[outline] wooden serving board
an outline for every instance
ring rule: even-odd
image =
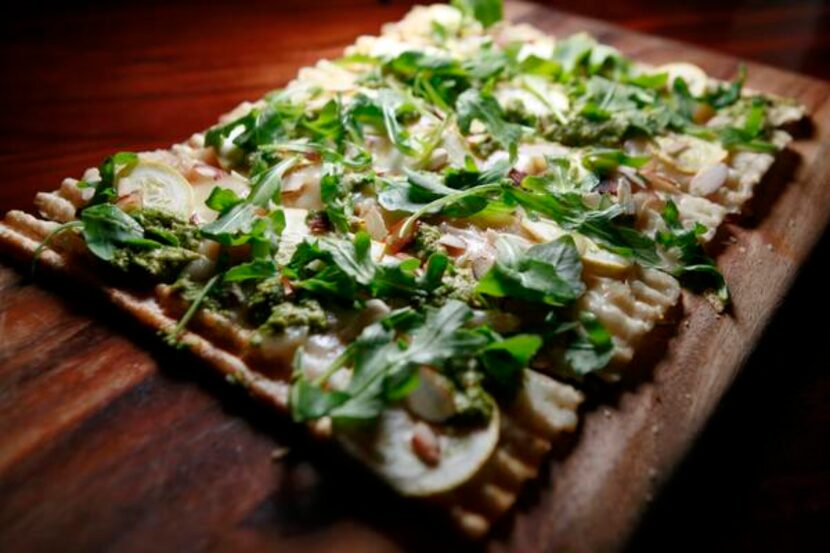
[[[113,550],[133,551],[227,550],[332,551],[457,550],[478,547],[460,540],[444,520],[430,510],[395,496],[337,452],[310,442],[285,419],[250,401],[185,354],[169,351],[150,333],[56,279],[33,284],[24,277],[26,267],[0,266],[0,551]],[[741,367],[813,245],[823,233],[830,215],[830,86],[824,82],[749,63],[749,87],[797,98],[807,106],[812,119],[760,188],[747,217],[721,231],[719,261],[734,294],[734,310],[730,316],[717,316],[700,298],[684,297],[685,320],[677,327],[665,329],[665,349],[639,361],[638,377],[606,390],[586,410],[578,435],[556,452],[541,478],[528,488],[514,514],[503,521],[483,547],[501,551],[607,551],[622,547],[646,507],[688,448]],[[736,59],[532,5],[512,3],[507,15],[561,36],[585,29],[637,59],[656,63],[688,59],[718,77],[731,78],[737,71]],[[280,87],[286,75],[312,60],[303,57],[276,71],[282,78],[252,87]],[[355,37],[335,35],[319,49],[330,56]],[[249,87],[220,107],[216,115],[246,97]],[[95,144],[96,149],[116,150],[120,144]],[[40,188],[53,189],[58,182],[44,182]]]

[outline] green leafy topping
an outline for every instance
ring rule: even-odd
[[[325,214],[335,230],[340,233],[347,233],[350,229],[350,219],[353,209],[349,196],[349,191],[344,182],[344,177],[342,169],[334,163],[327,162],[323,164],[320,184],[321,198],[325,206]]]
[[[235,191],[217,186],[213,188],[205,203],[209,208],[220,213],[224,213],[229,211],[238,204],[243,202],[244,200],[238,197]]]
[[[181,335],[189,323],[196,314],[212,290],[219,282],[222,275],[219,274],[214,276],[203,286],[189,306],[185,313],[173,328],[165,332],[165,342],[178,348],[181,344],[180,339]]]
[[[684,229],[679,217],[679,213],[675,204],[670,199],[663,210],[662,217],[667,226],[667,230],[657,232],[656,241],[667,249],[676,251],[679,255],[679,265],[672,269],[673,274],[678,277],[683,285],[693,290],[710,293],[721,309],[729,303],[729,292],[725,279],[718,269],[716,263],[705,251],[699,240],[700,236],[706,232],[706,227],[697,222],[691,229]]]
[[[493,342],[484,348],[481,354],[481,360],[488,388],[498,390],[503,395],[510,397],[515,394],[521,382],[521,374],[542,346],[543,342],[541,336],[530,334],[518,334],[505,339]]]
[[[404,319],[410,325],[404,332],[399,331],[386,320],[366,327],[361,334],[334,363],[329,371],[319,379],[310,383],[301,371],[295,372],[295,384],[292,388],[291,407],[294,420],[303,421],[329,415],[338,423],[375,419],[389,402],[402,399],[417,386],[417,367],[424,365],[441,368],[460,359],[472,358],[489,342],[486,335],[463,327],[472,315],[469,307],[458,301],[450,301],[439,309],[428,309],[422,320]],[[352,367],[352,376],[345,390],[329,390],[324,387],[332,373],[347,365]]]
[[[549,190],[541,190],[534,192],[518,189],[511,189],[507,192],[518,203],[527,209],[550,218],[566,230],[579,232],[592,239],[605,249],[622,256],[632,258],[648,266],[657,266],[660,262],[655,242],[644,234],[634,229],[616,222],[623,214],[623,207],[616,203],[601,209],[592,209],[584,204],[581,195],[574,193],[553,193]],[[536,186],[536,181],[525,179],[521,185],[531,187]]]
[[[459,127],[463,133],[470,134],[472,121],[477,120],[483,123],[493,139],[509,152],[511,159],[516,159],[518,144],[522,135],[522,130],[521,126],[506,121],[500,106],[493,96],[476,89],[469,89],[459,96],[456,105]]]
[[[533,246],[523,252],[514,241],[504,238],[497,241],[497,258],[495,264],[479,281],[476,291],[482,294],[499,298],[507,297],[551,305],[565,305],[579,297],[585,291],[585,286],[581,279],[582,265],[578,252],[571,236],[564,236],[551,242]]]
[[[570,338],[565,349],[565,360],[567,364],[567,372],[574,376],[581,377],[593,372],[600,370],[607,366],[613,354],[613,343],[611,333],[601,325],[594,314],[588,312],[581,312],[577,325],[569,332]]]
[[[111,261],[120,247],[129,246],[148,249],[161,247],[161,243],[144,237],[144,230],[138,222],[113,204],[98,204],[85,209],[81,212],[82,231],[86,244],[90,251],[102,260]]]
[[[453,0],[451,3],[465,14],[476,19],[486,28],[502,20],[503,16],[503,4],[502,0]]]
[[[124,169],[128,170],[138,162],[138,158],[137,154],[130,152],[120,152],[106,158],[101,164],[98,169],[100,178],[96,181],[82,181],[77,185],[81,188],[94,187],[94,193],[88,205],[94,205],[110,202],[117,198],[116,183],[116,179],[118,171]]]
[[[281,183],[283,175],[297,164],[297,158],[291,157],[254,176],[251,181],[251,193],[242,201],[221,202],[225,209],[221,213],[219,218],[201,228],[202,235],[226,246],[238,246],[251,243],[254,257],[268,256],[276,246],[277,240],[285,226],[284,215],[281,210],[269,211],[271,203],[280,204]],[[213,205],[221,204],[216,197]]]
[[[275,275],[277,271],[276,266],[272,260],[259,259],[255,259],[249,262],[237,265],[229,269],[223,274],[223,282],[241,282],[255,280],[264,280]]]
[[[374,99],[362,94],[358,95],[351,103],[349,109],[349,125],[356,136],[363,136],[362,125],[366,124],[385,131],[389,139],[396,147],[400,151],[406,155],[415,157],[419,154],[417,148],[411,144],[409,133],[401,123],[400,118],[414,115],[416,111],[414,106],[399,93],[391,89],[385,88],[377,91]]]

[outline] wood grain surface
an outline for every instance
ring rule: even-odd
[[[179,550],[380,551],[409,550],[456,551],[469,548],[437,514],[397,497],[336,452],[310,442],[282,418],[253,403],[186,356],[168,351],[150,334],[61,280],[31,283],[20,268],[0,267],[0,551]],[[25,52],[30,80],[4,92],[5,107],[0,116],[0,209],[28,206],[35,190],[53,188],[64,175],[76,175],[114,150],[162,147],[212,123],[217,114],[286,82],[300,66],[335,55],[359,33],[375,33],[382,22],[401,17],[405,4],[328,2],[313,8],[290,0],[277,9],[241,9],[230,18],[225,5],[155,4],[136,20],[136,12],[111,8],[92,15],[23,19],[2,52],[4,66]],[[825,82],[750,63],[750,87],[800,98],[812,113],[813,124],[775,166],[745,218],[721,232],[719,258],[736,297],[733,315],[719,318],[696,297],[683,298],[687,319],[676,329],[667,329],[665,354],[641,360],[639,376],[615,390],[599,390],[600,399],[589,405],[577,438],[557,452],[544,475],[522,499],[516,513],[501,523],[484,547],[502,551],[600,551],[617,549],[627,541],[648,503],[682,457],[747,358],[830,216],[830,87]],[[736,59],[536,6],[511,3],[509,15],[560,35],[585,29],[637,58],[654,62],[687,59],[724,78],[735,74]],[[30,35],[38,38],[37,49],[22,48]],[[82,48],[60,48],[69,41],[80,42]]]

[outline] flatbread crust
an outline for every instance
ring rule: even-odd
[[[537,475],[558,434],[576,430],[577,410],[584,397],[577,389],[528,369],[525,385],[515,401],[498,409],[497,429],[489,429],[478,439],[484,456],[475,462],[475,469],[448,484],[425,490],[411,477],[404,487],[399,472],[392,471],[346,439],[344,448],[399,491],[422,497],[443,507],[466,534],[476,537],[486,534],[494,522],[513,506],[524,484]],[[640,345],[681,296],[677,280],[659,271],[637,267],[608,270],[607,266],[586,264],[584,279],[588,288],[578,306],[593,313],[611,333],[615,344],[614,359],[609,369],[613,374],[627,365]],[[701,221],[708,229],[703,239],[710,240],[726,215],[740,210],[775,159],[771,154],[739,152],[725,160],[729,170],[727,183],[714,194],[700,195],[690,183],[691,176],[680,176],[669,188],[652,188],[634,194],[639,229],[652,234],[664,227],[658,213],[669,199],[675,202],[686,227]],[[280,412],[287,413],[291,378],[289,367],[276,368],[265,374],[246,361],[247,332],[216,313],[202,311],[180,337],[181,343],[213,369]],[[39,258],[39,268],[70,277],[83,287],[99,291],[113,304],[146,326],[161,333],[175,328],[177,321],[170,309],[171,295],[165,284],[143,294],[110,286],[86,267],[84,247],[69,235],[57,237]],[[19,211],[10,211],[0,223],[0,248],[20,260],[29,261],[46,236],[61,222],[72,221],[87,199],[71,178],[56,191],[39,193],[34,201],[45,220]],[[414,9],[403,22],[386,26],[382,37],[361,37],[349,51],[359,53],[423,41],[417,29],[431,16],[454,17],[444,6]],[[168,163],[185,173],[198,162],[202,136],[197,135],[188,143],[141,155]],[[348,90],[350,75],[326,61],[301,71],[299,79],[329,81],[330,88]],[[503,26],[496,32],[539,41],[537,47],[550,39],[529,26]],[[773,124],[780,126],[803,116],[803,109],[794,108],[769,114]],[[329,419],[308,423],[310,432],[321,439],[334,438]],[[245,103],[220,119],[226,122],[246,113],[259,103]],[[776,131],[775,144],[782,147],[791,139],[784,131]],[[401,418],[389,427],[400,433],[408,423]],[[672,166],[657,164],[653,170],[673,172]],[[532,154],[522,162],[533,165]],[[312,101],[325,101],[325,95]]]

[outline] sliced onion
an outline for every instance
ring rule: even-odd
[[[443,234],[437,242],[451,250],[455,250],[456,251],[451,253],[463,253],[467,248],[467,244],[464,240],[457,236],[450,234]]]
[[[372,201],[364,211],[362,216],[366,226],[366,230],[372,239],[378,241],[383,241],[389,233],[382,215],[376,204]]]

